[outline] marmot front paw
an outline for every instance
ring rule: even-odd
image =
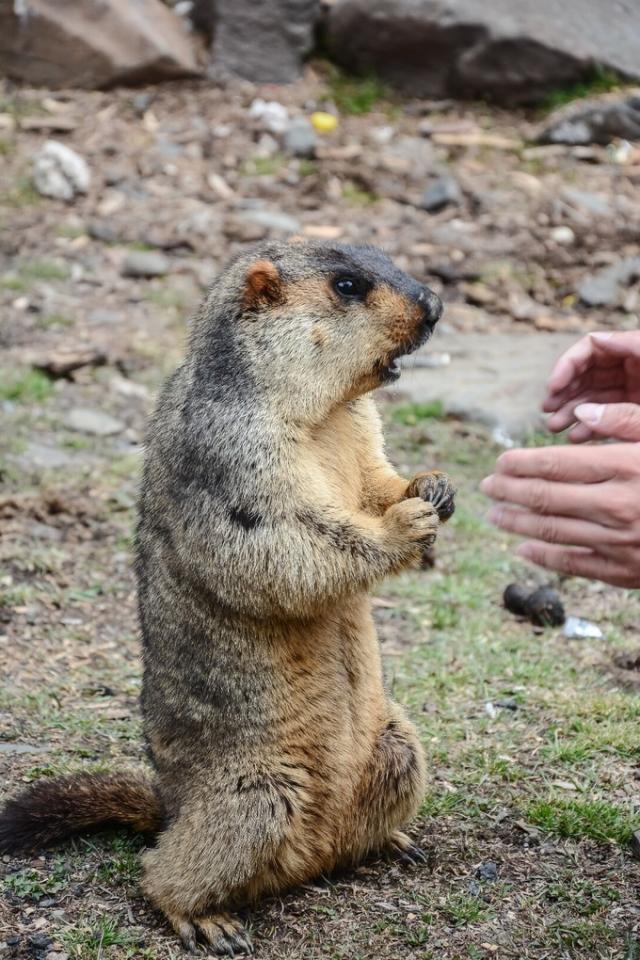
[[[409,484],[406,495],[407,499],[418,497],[433,505],[441,522],[448,520],[455,511],[455,498],[456,490],[448,476],[440,471],[434,471],[428,473],[416,475]]]
[[[432,504],[416,497],[392,505],[385,513],[384,520],[392,537],[405,543],[414,544],[423,549],[432,546],[435,541],[440,523],[436,509]]]

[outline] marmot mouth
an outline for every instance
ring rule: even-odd
[[[401,372],[400,359],[404,356],[408,355],[416,351],[427,342],[431,333],[431,329],[426,329],[419,337],[404,345],[393,353],[390,359],[384,362],[380,361],[376,371],[380,377],[381,383],[386,383],[395,381],[400,378]]]
[[[387,383],[395,381],[401,376],[400,359],[400,354],[385,365],[379,367],[377,372],[381,383]]]

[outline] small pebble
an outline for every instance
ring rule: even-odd
[[[498,878],[498,865],[492,861],[486,861],[478,867],[475,873],[476,878],[482,881],[489,882],[496,882]]]
[[[134,96],[132,101],[132,105],[134,109],[139,116],[143,116],[150,107],[154,99],[154,95],[150,93],[141,93]]]
[[[43,196],[65,201],[72,201],[78,194],[87,194],[91,181],[91,176],[88,165],[82,156],[64,144],[54,140],[48,140],[33,157],[33,180],[37,191]]]
[[[554,227],[550,234],[552,240],[557,243],[564,246],[569,246],[573,244],[576,238],[573,230],[568,226],[561,226]]]
[[[105,437],[119,434],[124,428],[124,423],[101,411],[85,408],[75,408],[70,410],[66,418],[66,424],[70,429],[96,436]]]
[[[37,950],[45,950],[52,942],[52,938],[45,934],[34,934],[28,937],[30,948]]]
[[[520,708],[518,701],[512,698],[506,698],[499,701],[496,701],[495,706],[498,707],[515,712]]]
[[[317,140],[316,133],[312,124],[306,117],[295,117],[289,123],[283,135],[283,145],[286,152],[291,155],[305,158],[309,158],[315,155]]]
[[[160,253],[155,251],[132,251],[127,254],[122,264],[121,270],[122,276],[131,277],[149,278],[166,275],[170,267],[170,262],[167,257]]]
[[[295,218],[287,214],[277,210],[265,209],[257,209],[243,212],[241,216],[242,219],[267,230],[271,230],[283,233],[296,233],[300,228],[300,222]]]
[[[273,133],[279,134],[283,133],[286,128],[289,117],[287,108],[282,104],[276,101],[266,101],[261,98],[256,98],[251,104],[249,110],[249,116],[262,122],[263,126]]]
[[[451,204],[456,204],[460,202],[460,190],[456,181],[451,177],[442,177],[437,180],[426,189],[423,195],[420,206],[428,212],[436,212]]]

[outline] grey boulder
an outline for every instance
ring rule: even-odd
[[[586,78],[597,65],[614,71],[627,78],[640,78],[640,4],[633,0],[521,0],[410,0],[334,0],[325,17],[325,37],[331,56],[349,69],[361,72],[373,71],[384,80],[415,96],[488,96],[505,103],[536,102],[551,89]]]
[[[213,32],[212,55],[212,69],[215,73],[236,75],[255,82],[285,83],[294,81],[300,74],[304,56],[312,49],[315,26],[320,14],[320,0],[261,0],[198,0],[195,10],[197,22],[208,27]]]

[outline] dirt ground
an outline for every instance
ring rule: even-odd
[[[444,323],[457,332],[568,331],[638,326],[638,284],[627,286],[612,304],[589,308],[575,296],[580,283],[606,265],[640,253],[640,154],[623,148],[540,148],[531,142],[539,117],[461,105],[393,101],[374,88],[328,78],[318,65],[296,89],[221,88],[189,84],[111,93],[68,93],[6,89],[0,96],[0,641],[0,780],[3,795],[40,776],[143,762],[137,701],[140,669],[130,548],[145,422],[159,384],[181,355],[187,317],[224,260],[247,242],[293,230],[304,235],[382,244],[405,269],[435,286],[447,303]],[[381,587],[376,606],[389,686],[419,725],[430,768],[430,787],[413,833],[427,853],[427,864],[408,868],[377,862],[266,904],[248,918],[259,958],[490,960],[633,960],[640,957],[639,868],[631,838],[640,825],[639,595],[577,581],[555,581],[568,610],[600,624],[603,640],[567,640],[558,629],[537,630],[506,613],[499,600],[508,581],[533,575],[513,559],[510,538],[488,527],[477,486],[499,449],[483,427],[408,405],[400,388],[380,397],[393,459],[406,473],[438,464],[459,483],[459,510],[442,538],[435,570],[403,576]],[[30,860],[1,860],[0,957],[48,960],[181,956],[174,938],[137,890],[139,839],[115,832],[79,840]],[[257,95],[285,103],[293,114],[339,105],[339,129],[321,140],[316,159],[290,158],[247,110]],[[90,192],[69,205],[40,197],[31,184],[30,159],[49,135],[82,153],[93,172]],[[420,208],[422,193],[437,175],[456,179],[459,201],[434,214]],[[161,255],[154,276],[129,276],[128,257],[140,253]],[[78,369],[59,374],[71,355]]]

